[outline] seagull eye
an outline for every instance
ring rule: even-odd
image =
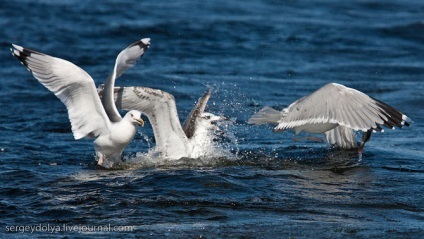
[[[130,116],[133,117],[134,117],[133,113],[130,113]]]

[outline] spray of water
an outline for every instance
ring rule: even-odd
[[[247,108],[243,102],[247,101],[236,84],[229,85],[224,82],[219,83],[214,83],[207,86],[213,89],[213,93],[206,110],[208,112],[213,112],[213,114],[226,117],[229,120],[217,121],[212,129],[206,129],[197,133],[189,143],[190,150],[185,157],[177,159],[172,159],[164,157],[155,149],[154,144],[146,135],[142,137],[141,143],[148,144],[149,148],[148,152],[138,152],[134,155],[127,155],[125,158],[125,163],[119,166],[126,165],[124,167],[136,168],[145,167],[171,167],[212,166],[232,164],[239,159],[240,149],[238,136],[236,132],[240,131],[240,126],[244,125],[245,119],[238,121],[238,117],[248,115]]]

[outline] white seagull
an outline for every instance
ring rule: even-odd
[[[114,98],[117,108],[124,110],[130,109],[134,109],[138,110],[147,116],[153,129],[156,144],[155,151],[163,158],[175,160],[185,157],[192,158],[197,158],[205,155],[205,153],[211,150],[213,140],[214,140],[213,134],[220,130],[214,123],[227,119],[224,117],[215,115],[204,111],[211,94],[211,90],[209,88],[202,97],[198,101],[182,126],[179,120],[174,96],[161,90],[144,87],[133,86],[135,87],[115,87],[114,91],[115,93]],[[105,97],[103,88],[99,87],[98,91],[101,98]]]
[[[94,81],[89,74],[79,67],[68,61],[41,53],[13,44],[11,50],[13,55],[26,67],[40,83],[57,96],[66,107],[68,111],[68,115],[72,126],[72,130],[75,140],[78,140],[85,137],[90,138],[95,138],[94,143],[98,165],[107,168],[111,168],[114,163],[120,162],[122,153],[125,148],[133,138],[135,134],[137,125],[143,126],[144,122],[141,118],[141,112],[136,110],[130,110],[123,118],[118,114],[108,116],[97,93]],[[143,39],[132,44],[125,49],[118,55],[114,69],[108,81],[112,82],[135,63],[144,53],[148,46],[148,39]],[[118,112],[113,103],[114,111]],[[107,110],[113,110],[109,105]],[[108,101],[103,103],[108,106]]]
[[[329,144],[348,149],[357,147],[355,140],[353,131],[363,131],[362,141],[359,147],[358,151],[361,155],[365,144],[370,138],[372,132],[383,131],[382,126],[394,129],[396,127],[409,126],[412,121],[405,115],[396,109],[357,90],[335,83],[329,83],[311,94],[300,99],[294,102],[282,111],[278,111],[269,107],[265,107],[250,118],[248,123],[253,124],[277,124],[273,132],[280,132],[289,129],[294,130],[296,135],[303,131],[311,133],[324,133]]]

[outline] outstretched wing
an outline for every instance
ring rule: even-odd
[[[126,70],[134,66],[138,60],[142,57],[150,45],[150,38],[145,38],[133,43],[119,53],[116,60],[113,72],[110,74],[108,79],[104,86],[103,93],[102,103],[109,118],[113,122],[119,122],[122,118],[117,109],[114,102],[113,97],[113,90],[115,83],[116,78],[120,77]]]
[[[168,93],[160,90],[143,87],[114,87],[114,97],[117,108],[124,110],[130,110],[128,109],[138,110],[145,114],[148,118],[153,129],[156,143],[156,150],[160,152],[165,156],[169,156],[177,154],[180,152],[186,152],[187,150],[188,140],[181,126],[178,116],[174,97]],[[102,90],[99,88],[99,94],[102,95]]]
[[[134,66],[137,62],[144,54],[146,52],[150,45],[150,38],[144,38],[140,40],[133,43],[127,47],[127,48],[120,52],[116,60],[115,67],[116,74],[116,78],[119,78],[125,71]]]
[[[198,101],[184,122],[182,127],[185,133],[188,138],[191,138],[196,130],[196,119],[202,115],[203,114],[206,107],[208,101],[211,95],[211,90],[210,87]]]
[[[311,94],[296,101],[283,111],[286,117],[282,117],[275,129],[277,131],[299,127],[310,124],[328,123],[337,124],[348,127],[354,130],[360,130],[365,131],[372,129],[378,131],[382,131],[381,125],[385,126],[389,128],[400,127],[404,125],[409,126],[411,120],[405,115],[396,109],[357,90],[335,83],[331,83],[324,86]]]
[[[100,99],[97,94],[95,85],[93,79],[84,70],[68,61],[50,56],[13,44],[11,49],[12,53],[23,65],[27,67],[36,79],[44,86],[52,92],[64,103],[67,108],[69,117],[72,127],[74,138],[78,140],[88,135],[96,137],[110,129],[110,123],[101,103]]]

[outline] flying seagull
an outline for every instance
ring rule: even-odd
[[[224,117],[205,112],[205,108],[212,92],[209,88],[198,101],[182,126],[178,117],[176,104],[174,96],[161,90],[144,87],[135,86],[133,87],[114,87],[114,98],[117,108],[124,110],[130,109],[134,109],[138,110],[147,116],[153,129],[156,145],[155,150],[161,157],[169,159],[179,159],[183,157],[197,158],[204,155],[205,150],[210,149],[210,144],[213,140],[211,133],[219,130],[215,123],[227,119]],[[99,86],[98,91],[101,98],[105,97],[103,88]]]
[[[353,131],[363,131],[362,141],[359,146],[358,151],[361,155],[365,144],[370,138],[372,132],[383,131],[382,126],[393,129],[397,127],[409,126],[412,121],[405,115],[396,109],[357,90],[335,83],[329,83],[309,95],[297,100],[281,111],[278,111],[269,107],[265,107],[250,118],[248,124],[277,124],[273,132],[281,132],[289,129],[294,130],[296,135],[303,131],[311,133],[324,133],[328,143],[346,149],[357,147],[355,140]]]
[[[97,93],[94,81],[89,74],[79,67],[68,61],[31,50],[18,45],[12,44],[11,52],[26,67],[40,83],[57,96],[66,107],[68,111],[68,115],[72,126],[72,130],[75,140],[78,140],[85,137],[90,138],[94,138],[94,143],[98,165],[107,168],[112,167],[114,163],[120,162],[122,153],[125,148],[133,138],[135,134],[137,125],[143,126],[144,122],[141,118],[141,112],[136,110],[131,110],[125,114],[123,118],[119,115],[112,115],[108,116]],[[135,61],[144,53],[146,39],[142,39],[126,48],[119,54],[112,75],[112,79],[120,76],[125,70],[134,65]],[[116,109],[108,108],[110,110],[119,111],[113,106]],[[107,101],[103,104],[107,105]]]

